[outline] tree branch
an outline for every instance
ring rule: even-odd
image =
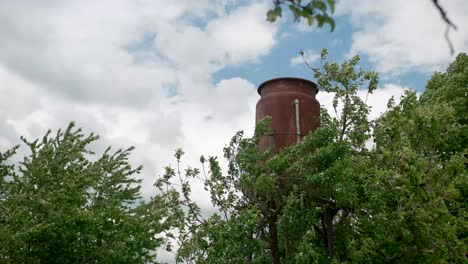
[[[299,52],[304,62],[308,67],[309,68],[313,71],[314,70],[311,66],[307,61],[304,56],[304,51],[302,50]]]
[[[446,12],[440,4],[438,0],[432,0],[432,1],[434,5],[438,10],[441,16],[443,21],[445,22],[447,26],[444,35],[447,42],[448,43],[451,55],[455,54],[454,53],[454,48],[452,43],[448,35],[450,28],[451,27],[456,30],[457,30],[457,26],[449,19]]]
[[[453,29],[457,30],[457,26],[449,19],[446,12],[439,3],[439,1],[437,0],[432,0],[433,3],[438,10],[442,18],[446,24],[450,27],[455,28]]]

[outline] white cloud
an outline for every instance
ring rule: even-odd
[[[425,73],[429,73],[435,70],[441,71],[454,59],[450,55],[448,45],[444,37],[445,25],[436,9],[431,1],[423,0],[406,1],[402,0],[389,1],[361,0],[340,1],[337,7],[337,15],[350,15],[352,24],[358,29],[353,33],[350,54],[361,53],[368,55],[371,62],[375,64],[376,68],[379,72],[397,75],[411,70],[415,70]],[[454,45],[456,52],[468,52],[468,31],[466,27],[468,23],[468,6],[464,0],[453,0],[451,1],[441,1],[441,4],[447,12],[449,17],[460,27],[457,31],[451,30],[450,37]]]
[[[8,120],[22,118],[33,112],[40,106],[40,102],[38,98],[40,94],[38,86],[25,80],[16,74],[13,73],[0,65],[0,83],[3,83],[0,87],[0,149],[7,149],[12,147],[18,143],[19,136],[13,126],[5,121]]]
[[[276,28],[275,24],[267,22],[265,18],[265,13],[268,7],[264,2],[259,4],[255,4],[244,8],[240,8],[227,16],[214,21],[208,25],[208,31],[212,36],[216,44],[218,49],[226,49],[225,53],[228,60],[234,63],[238,63],[248,60],[255,60],[272,48],[275,43],[274,37],[276,33]]]
[[[40,88],[35,84],[23,79],[18,75],[10,71],[1,65],[0,66],[0,81],[3,85],[0,85],[0,117],[4,117],[4,118],[21,116],[34,110],[39,106],[39,102],[37,98]]]
[[[396,84],[385,84],[384,86],[377,89],[371,94],[367,95],[367,90],[359,90],[357,95],[371,107],[371,111],[369,115],[369,120],[374,120],[387,110],[387,106],[388,100],[393,96],[396,103],[398,103],[402,94],[404,93],[404,91],[409,89],[408,87],[404,87]],[[317,95],[317,99],[323,107],[325,107],[330,115],[334,116],[335,114],[332,101],[334,96],[334,93],[319,92]],[[337,115],[341,114],[339,111]]]
[[[215,118],[220,118],[232,121],[236,119],[240,116],[253,114],[252,104],[258,96],[255,92],[255,88],[253,84],[241,78],[234,78],[230,79],[226,79],[219,82],[213,92],[212,100],[210,100],[211,104],[208,108],[213,112],[212,116]]]
[[[0,42],[0,60],[3,65],[24,78],[36,83],[49,92],[63,95],[77,100],[116,103],[140,103],[158,91],[152,87],[172,82],[175,74],[161,61],[154,61],[144,64],[136,64],[132,62],[132,56],[125,50],[125,46],[135,41],[144,33],[143,20],[139,16],[137,8],[122,1],[84,3],[79,1],[65,3],[60,1],[34,2],[4,1],[0,10],[0,33],[5,41]]]
[[[298,56],[294,57],[290,60],[290,65],[292,66],[296,66],[302,64],[304,64],[304,60],[310,65],[312,65],[320,59],[320,54],[312,50],[305,50],[301,52],[304,52],[304,59],[302,57],[300,54]]]
[[[266,22],[264,18],[265,3],[256,3],[238,7],[228,13],[222,8],[221,1],[177,1],[173,2],[161,1],[73,1],[64,3],[60,1],[30,2],[4,1],[0,10],[0,34],[4,41],[0,42],[0,62],[12,71],[37,84],[50,92],[86,102],[103,102],[114,104],[144,105],[151,98],[161,98],[165,95],[163,87],[176,87],[180,82],[179,78],[181,74],[197,79],[204,76],[208,82],[212,73],[223,66],[257,60],[261,55],[265,55],[275,44],[276,25]],[[206,20],[205,26],[191,23],[193,19]],[[136,55],[148,57],[143,60],[135,60]],[[153,35],[154,38],[144,39],[145,35]]]
[[[182,146],[188,154],[183,158],[184,165],[198,166],[200,155],[222,156],[222,149],[236,131],[246,129],[250,135],[255,122],[254,109],[257,96],[253,83],[241,78],[232,78],[213,83],[213,74],[226,66],[258,61],[273,48],[278,25],[265,22],[266,2],[251,1],[234,7],[229,1],[202,0],[198,1],[115,1],[44,1],[40,3],[33,1],[1,1],[0,8],[0,80],[0,151],[20,143],[18,138],[22,135],[30,139],[41,137],[49,129],[65,128],[69,121],[74,121],[87,132],[95,132],[102,137],[93,147],[98,153],[110,145],[116,148],[136,146],[130,161],[135,166],[142,164],[143,193],[146,198],[156,193],[152,184],[165,165],[174,164],[173,150]],[[213,211],[208,197],[199,185],[193,192],[206,212]],[[20,155],[28,153],[24,145],[20,150]]]

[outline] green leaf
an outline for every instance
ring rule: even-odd
[[[290,5],[289,7],[291,11],[292,11],[294,16],[294,20],[297,21],[301,15],[301,10],[295,6],[294,5]]]
[[[334,31],[335,27],[335,23],[334,19],[331,18],[331,17],[324,15],[326,16],[320,16],[319,25],[320,26],[321,26],[326,23],[330,25],[330,31]],[[317,16],[319,16],[318,14]]]
[[[322,27],[324,25],[325,21],[325,17],[322,15],[318,14],[317,16],[316,14],[316,19],[318,23],[318,27]]]
[[[327,17],[327,20],[331,28],[331,31],[334,31],[335,27],[335,23],[334,19],[330,18],[332,17]]]
[[[316,8],[320,9],[322,12],[326,12],[327,7],[326,5],[323,1],[319,0],[315,1],[313,1],[311,2],[313,7]]]
[[[282,16],[282,10],[280,6],[277,6],[277,7],[273,9],[268,11],[267,14],[267,21],[272,22],[276,21],[277,18]]]
[[[327,0],[329,6],[331,11],[331,14],[333,14],[335,10],[335,0]]]

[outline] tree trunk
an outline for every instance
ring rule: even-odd
[[[280,264],[280,257],[278,244],[277,229],[277,218],[276,211],[269,216],[269,224],[270,246],[272,261],[273,264]]]
[[[248,264],[252,263],[253,257],[252,249],[249,246],[246,250],[246,255],[245,262]],[[249,235],[249,240],[252,241],[253,239],[253,232],[250,232]]]
[[[334,211],[330,210],[332,209],[327,208],[326,211],[325,216],[326,236],[328,252],[330,259],[333,259],[335,252],[334,246],[333,223]]]

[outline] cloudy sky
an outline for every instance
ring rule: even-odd
[[[339,1],[335,11],[336,30],[330,34],[328,26],[321,29],[307,27],[305,23],[293,23],[289,13],[276,23],[266,23],[265,14],[272,5],[272,1],[252,0],[132,0],[70,1],[0,0],[0,151],[19,144],[21,135],[31,139],[39,137],[49,129],[65,128],[69,121],[74,121],[87,132],[95,131],[102,138],[94,147],[100,151],[109,145],[117,147],[137,146],[131,161],[136,165],[143,164],[144,192],[146,197],[155,194],[151,184],[164,166],[174,162],[173,150],[181,146],[187,154],[183,164],[197,166],[200,154],[221,156],[222,148],[236,131],[244,129],[248,135],[254,127],[254,108],[258,97],[256,87],[265,80],[283,76],[293,76],[313,79],[310,71],[298,56],[301,49],[311,65],[317,66],[321,47],[329,48],[330,59],[341,61],[355,54],[360,54],[365,68],[377,70],[381,75],[380,89],[369,99],[374,108],[374,116],[380,112],[391,95],[399,95],[404,88],[422,91],[431,73],[443,70],[453,58],[444,37],[445,26],[429,0],[395,1],[355,0]],[[440,1],[459,30],[449,32],[456,52],[468,52],[468,6],[464,0]],[[331,96],[319,92],[318,98],[324,106],[329,106]]]

